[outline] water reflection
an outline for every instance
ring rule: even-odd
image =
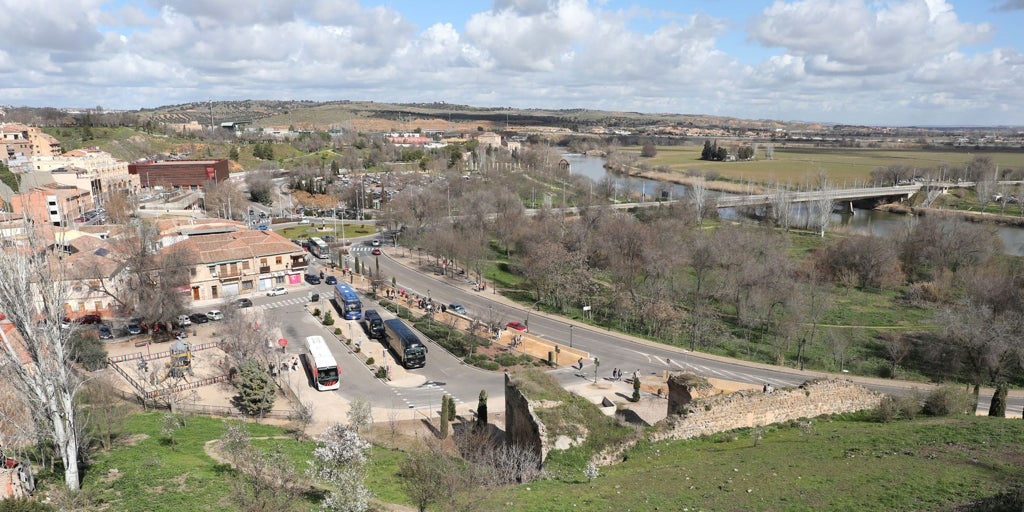
[[[603,167],[606,159],[578,154],[566,154],[562,156],[570,163],[571,173],[585,176],[598,183],[607,180],[614,184],[618,200],[631,193],[641,195],[651,200],[659,190],[667,190],[672,198],[684,197],[687,188],[682,185],[665,183],[644,178],[626,177],[610,173]],[[896,230],[904,229],[916,219],[910,216],[879,211],[856,209],[853,215],[834,214],[832,220],[833,225],[846,227],[854,232],[885,237]],[[1024,228],[998,225],[995,228],[1004,245],[1005,253],[1024,257]],[[722,215],[727,218],[731,212],[722,211]]]

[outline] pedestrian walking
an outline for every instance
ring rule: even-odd
[[[582,357],[580,357],[578,361],[580,371],[581,369],[582,371],[584,364],[584,362]]]

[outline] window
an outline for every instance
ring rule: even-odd
[[[282,263],[282,258],[281,256],[277,256],[276,259],[276,265],[281,265]]]
[[[215,265],[209,265],[208,268],[209,273],[213,276],[216,276],[217,274]]]
[[[78,311],[80,312],[84,312],[85,310],[85,303],[83,302],[79,302],[78,305]]]
[[[285,284],[285,279],[283,276],[279,276],[275,278],[275,283],[279,285],[281,285]]]
[[[254,285],[253,281],[243,281],[242,284],[242,289],[245,290],[252,290],[254,286]]]
[[[94,304],[94,310],[98,312],[99,311],[103,309],[103,305],[101,301],[95,301]]]
[[[247,260],[242,262],[242,269],[245,270],[249,270],[250,268],[250,262]]]
[[[265,258],[261,258],[260,261],[260,265],[265,267],[266,266],[268,265],[268,260]]]

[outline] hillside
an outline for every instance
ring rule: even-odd
[[[554,110],[472,106],[442,103],[400,104],[354,101],[320,102],[296,101],[246,100],[190,103],[138,110],[139,119],[172,124],[195,122],[207,126],[212,118],[215,124],[226,122],[249,122],[256,126],[292,126],[310,129],[329,129],[333,127],[347,127],[359,130],[364,126],[376,125],[411,126],[413,120],[432,121],[436,129],[446,129],[450,126],[519,127],[527,126],[636,128],[664,124],[735,129],[809,129],[818,126],[805,123],[787,123],[768,120],[746,120],[733,118],[686,114],[650,114],[579,109]]]

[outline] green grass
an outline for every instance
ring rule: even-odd
[[[226,481],[231,472],[204,453],[204,442],[219,438],[224,432],[222,420],[202,417],[188,417],[187,425],[176,433],[173,448],[161,432],[163,415],[159,413],[133,415],[127,422],[124,439],[134,439],[130,445],[123,445],[107,453],[96,454],[95,461],[84,473],[82,486],[90,495],[94,504],[106,504],[112,510],[132,511],[233,510]],[[249,424],[252,437],[280,435],[284,433],[283,428],[265,425]],[[117,478],[110,478],[111,469],[118,469]]]
[[[126,425],[125,432],[114,449],[94,454],[92,463],[83,473],[82,486],[94,508],[120,511],[179,512],[184,510],[209,511],[238,511],[231,499],[229,481],[233,472],[228,466],[216,462],[204,452],[204,443],[219,439],[225,430],[222,419],[197,416],[187,416],[187,425],[176,432],[173,448],[161,432],[163,413],[146,413],[131,416]],[[378,498],[393,503],[408,503],[399,485],[396,469],[405,455],[400,451],[374,446],[371,451],[366,483]],[[278,439],[254,439],[262,437],[284,436],[289,433],[283,428],[270,425],[247,423],[253,446],[268,451],[277,449],[302,473],[307,468],[315,443],[311,441],[299,441],[289,437]],[[307,502],[309,511],[319,508],[316,503]],[[117,468],[116,477],[109,472]]]
[[[883,424],[847,419],[814,419],[811,434],[797,427],[767,426],[760,444],[754,446],[750,429],[688,441],[644,443],[627,453],[626,462],[601,469],[599,478],[588,484],[580,466],[574,474],[499,490],[479,509],[530,511],[565,510],[611,511],[638,510],[788,511],[933,510],[993,495],[1024,479],[1021,463],[1024,458],[1024,433],[1017,420],[964,417],[953,419],[932,419]]]
[[[768,183],[779,182],[798,184],[815,177],[820,169],[824,171],[835,184],[852,186],[856,183],[870,182],[870,172],[879,167],[894,165],[905,165],[912,168],[960,167],[977,155],[989,156],[1001,168],[1024,168],[1024,153],[1004,151],[955,151],[912,149],[820,148],[801,146],[785,146],[777,141],[774,145],[774,160],[765,160],[763,153],[764,144],[760,145],[761,150],[754,161],[738,162],[711,162],[699,160],[702,145],[657,147],[657,156],[640,160],[653,168],[666,166],[677,172],[684,173],[689,170],[712,171],[731,181]],[[639,153],[640,147],[627,147],[623,150]],[[726,142],[731,148],[732,142]]]

